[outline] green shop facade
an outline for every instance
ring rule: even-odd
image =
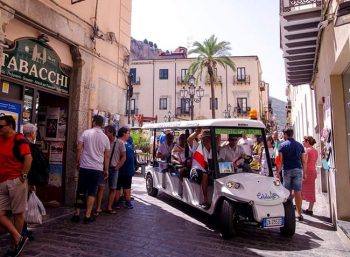
[[[35,38],[19,38],[10,43],[8,48],[3,49],[1,61],[0,106],[0,115],[8,114],[12,115],[16,120],[17,125],[16,130],[22,132],[23,125],[29,122],[36,125],[38,127],[36,143],[46,155],[49,161],[50,176],[48,185],[37,189],[37,193],[43,202],[58,205],[65,203],[65,178],[67,143],[67,135],[69,131],[70,101],[70,88],[72,68],[62,64],[60,58],[56,52],[45,42]]]

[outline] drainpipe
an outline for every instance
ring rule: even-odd
[[[155,107],[155,98],[154,100],[155,96],[155,60],[153,60],[153,100],[152,107],[153,105],[152,110],[152,116],[154,119]]]

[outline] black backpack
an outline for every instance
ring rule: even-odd
[[[48,161],[43,153],[37,146],[26,139],[22,138],[17,140],[17,135],[19,134],[16,134],[14,144],[13,153],[16,158],[22,162],[24,161],[24,157],[20,156],[20,148],[19,150],[20,145],[24,143],[29,145],[30,147],[32,158],[33,158],[32,163],[30,170],[28,174],[28,182],[30,185],[43,186],[48,184],[49,176],[49,166]]]

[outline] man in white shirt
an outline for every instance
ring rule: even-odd
[[[160,166],[160,167],[162,171],[168,168],[168,161],[169,163],[171,161],[170,156],[171,158],[171,153],[174,146],[174,137],[172,133],[168,133],[167,135],[166,133],[166,139],[164,143],[160,145],[157,154],[157,158],[161,159]]]
[[[77,164],[79,167],[79,174],[77,194],[77,199],[75,213],[71,220],[74,222],[80,222],[80,210],[83,206],[87,191],[86,213],[84,219],[84,223],[87,224],[94,221],[94,216],[92,215],[92,211],[98,186],[98,183],[102,175],[104,179],[108,178],[110,144],[108,137],[104,133],[102,127],[104,124],[104,118],[97,115],[93,117],[93,128],[84,131],[78,141],[77,150]]]
[[[238,141],[238,145],[242,146],[243,149],[246,155],[250,156],[252,155],[253,141],[251,139],[247,138],[247,135],[246,134],[242,134],[242,138]]]
[[[219,154],[219,159],[221,159],[227,162],[233,162],[234,166],[237,160],[241,158],[244,158],[246,155],[244,151],[242,146],[238,145],[237,146],[238,139],[235,135],[231,134],[230,134],[228,138],[229,144],[226,145],[221,148]]]

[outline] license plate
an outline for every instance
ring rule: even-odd
[[[273,218],[264,218],[263,221],[263,227],[280,227],[284,225],[284,217],[275,217]]]

